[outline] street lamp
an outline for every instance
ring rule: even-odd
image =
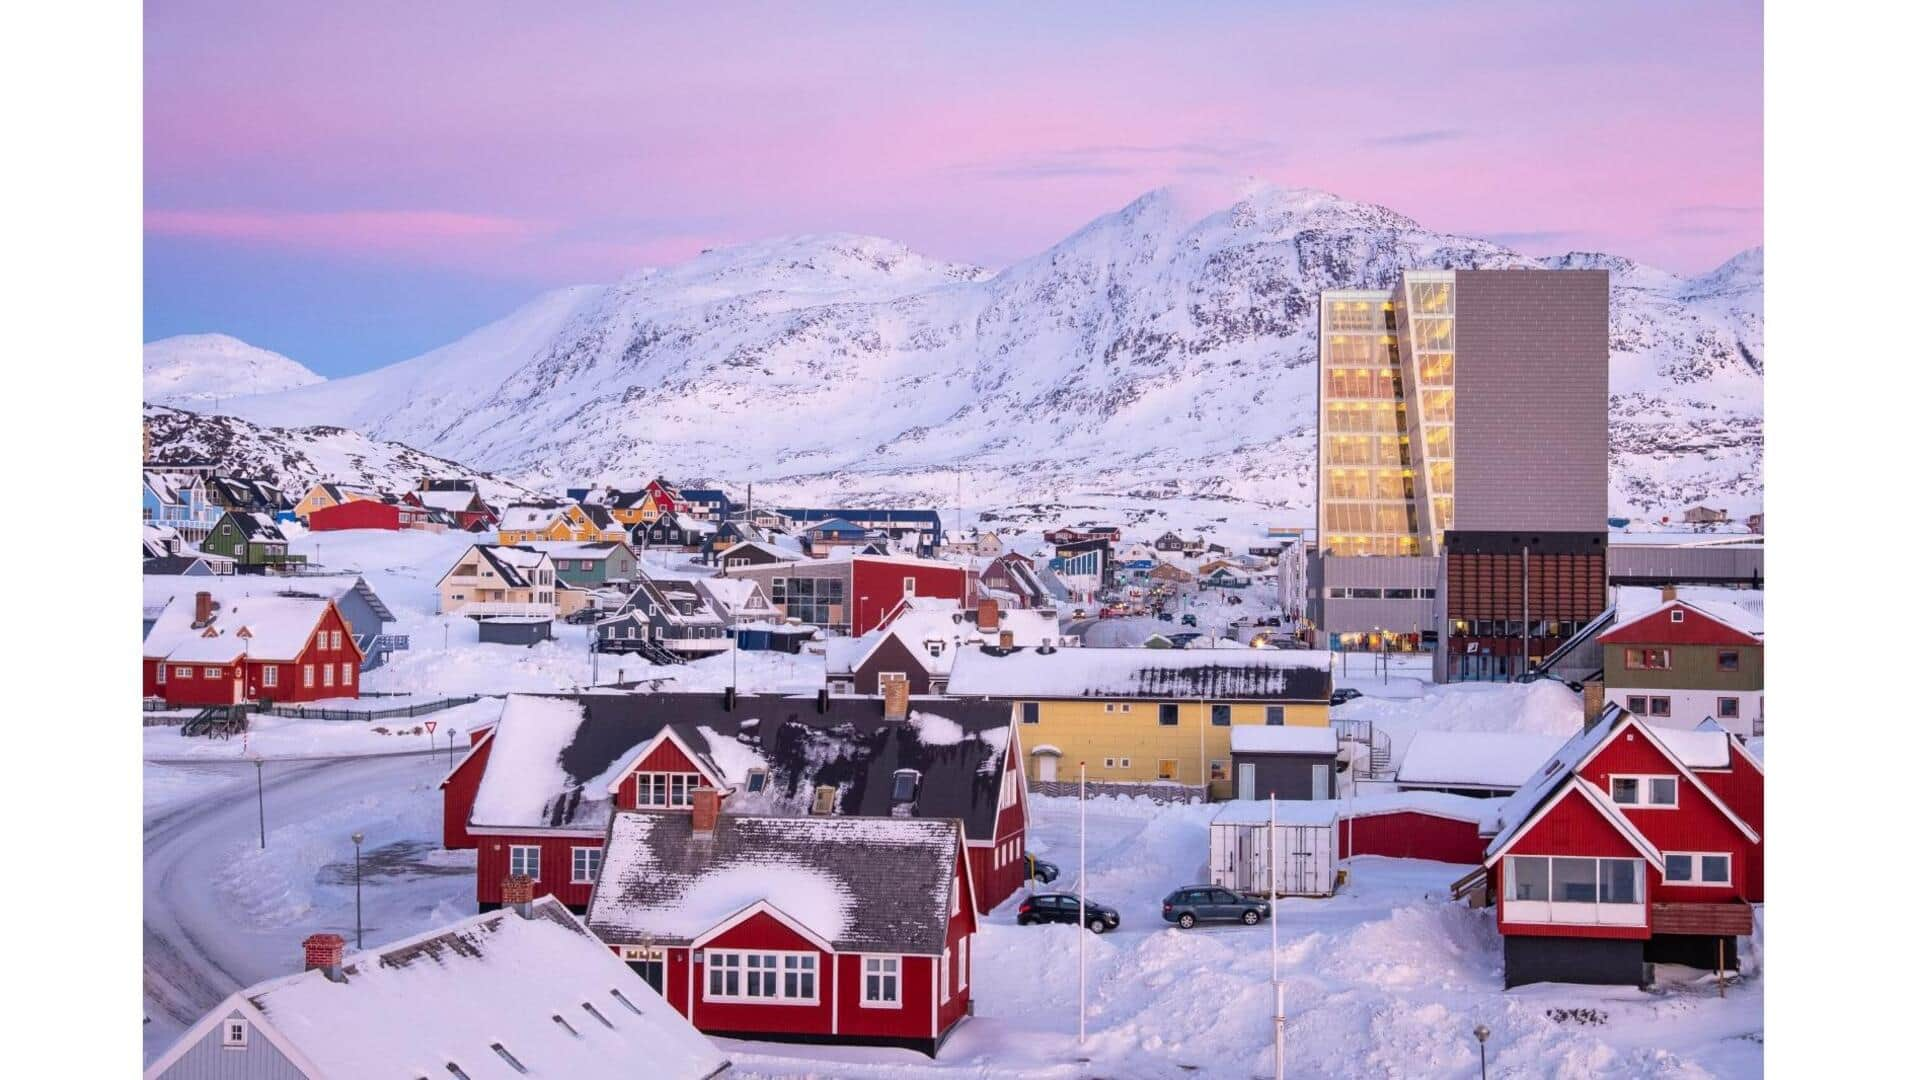
[[[364,950],[361,893],[361,846],[364,840],[364,832],[356,831],[350,836],[355,848],[355,895],[356,917],[356,950]]]
[[[1473,1033],[1479,1043],[1481,1062],[1481,1078],[1485,1080],[1486,1074],[1486,1044],[1490,1034],[1489,1028],[1484,1023],[1476,1025],[1473,1029]]]

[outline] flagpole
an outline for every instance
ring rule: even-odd
[[[1086,932],[1085,897],[1086,868],[1086,765],[1083,759],[1080,763],[1079,787],[1080,813],[1079,870],[1077,912],[1080,926],[1078,958],[1079,974],[1079,1018],[1078,1041],[1083,1046],[1086,1038],[1086,968],[1085,964]]]
[[[1275,1080],[1282,1080],[1284,1067],[1284,996],[1279,974],[1277,918],[1277,792],[1270,792],[1269,866],[1270,944],[1271,979],[1274,991],[1274,1072]]]

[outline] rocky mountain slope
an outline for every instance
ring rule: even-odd
[[[143,400],[156,404],[213,407],[220,401],[246,395],[266,394],[321,383],[323,378],[285,355],[257,347],[225,334],[179,335],[147,343],[143,349]]]
[[[174,408],[149,404],[143,411],[150,443],[149,460],[158,464],[218,461],[225,472],[271,479],[296,497],[319,480],[337,481],[397,492],[413,488],[420,477],[476,477],[484,499],[504,501],[530,494],[522,486],[398,443],[375,441],[358,432],[336,427],[281,428],[260,426],[232,416],[198,414]]]
[[[1324,288],[1385,286],[1402,267],[1604,266],[1613,271],[1613,509],[1656,516],[1702,499],[1738,512],[1759,508],[1761,493],[1761,257],[1757,249],[1693,279],[1597,253],[1536,260],[1485,240],[1436,233],[1395,212],[1316,191],[1252,185],[1216,201],[1162,189],[1096,220],[1043,253],[997,272],[932,260],[887,240],[841,235],[800,237],[707,252],[681,265],[643,271],[611,285],[558,290],[446,347],[362,376],[222,404],[264,424],[337,424],[479,465],[537,486],[642,480],[657,473],[744,485],[775,499],[894,498],[973,505],[1196,501],[1276,521],[1309,522],[1313,495],[1317,294]]]

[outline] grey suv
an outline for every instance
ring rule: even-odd
[[[1163,899],[1162,914],[1163,920],[1190,929],[1200,921],[1238,921],[1251,926],[1271,916],[1271,904],[1267,900],[1243,896],[1219,886],[1197,885],[1178,889]]]

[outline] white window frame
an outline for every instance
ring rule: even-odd
[[[162,660],[157,664],[156,681],[156,685],[164,685],[167,680],[167,673],[168,665],[166,661]]]
[[[330,688],[335,685],[335,676],[333,664],[320,664],[321,674],[321,679],[323,687]]]
[[[710,949],[704,949],[705,979],[704,1001],[757,1005],[818,1005],[820,1001],[820,965],[818,953],[798,950],[740,949]],[[788,996],[786,992],[787,977],[790,971],[797,976],[810,975],[811,996]],[[720,977],[730,973],[738,976],[738,992],[734,994],[716,992]],[[753,974],[771,983],[772,994],[749,994]],[[789,967],[789,960],[796,961],[795,966]]]
[[[957,991],[966,991],[968,984],[970,941],[970,935],[963,935],[958,942],[957,962],[956,971]]]
[[[1733,869],[1731,852],[1663,852],[1664,858],[1661,866],[1662,882],[1667,886],[1687,888],[1732,888]],[[1702,879],[1703,861],[1707,856],[1726,859],[1727,879],[1719,881],[1707,881]],[[1682,880],[1668,876],[1666,860],[1684,857],[1688,863],[1690,879]]]
[[[348,686],[352,685],[352,666],[347,662],[343,661],[339,663],[339,682],[341,686]]]
[[[269,663],[262,666],[261,671],[261,684],[263,688],[278,688],[278,665]]]
[[[1680,787],[1677,774],[1610,774],[1608,778],[1607,796],[1617,806],[1646,810],[1674,810],[1678,808]],[[1664,780],[1673,784],[1674,800],[1670,803],[1650,802],[1653,780]],[[1615,798],[1614,782],[1621,780],[1636,780],[1637,801],[1622,802]]]
[[[597,846],[574,846],[571,850],[571,884],[592,884],[596,882],[601,863],[602,849]],[[591,864],[585,877],[581,875],[582,856],[587,856],[586,861]]]
[[[899,1009],[903,1007],[904,957],[898,954],[869,954],[862,956],[860,980],[860,1003],[862,1008],[889,1009]],[[890,980],[891,998],[869,996],[869,980],[878,977],[882,991],[886,991]],[[891,972],[884,969],[884,963],[891,960],[893,967]]]
[[[940,985],[939,1001],[942,1006],[950,1002],[952,990],[951,977],[951,950],[944,948],[939,960],[938,981]]]
[[[194,674],[194,669],[190,666],[176,665],[174,674],[177,679],[192,679]]]
[[[540,845],[509,845],[509,875],[524,874],[536,883],[540,878],[541,849]]]
[[[303,665],[303,682],[304,688],[313,688],[315,684],[314,664],[308,663]]]
[[[1520,923],[1600,926],[1647,926],[1647,902],[1649,895],[1645,858],[1624,859],[1614,856],[1560,855],[1509,855],[1502,858],[1501,875],[1501,916],[1503,920]],[[1567,861],[1580,860],[1593,862],[1595,866],[1596,897],[1594,901],[1553,901],[1552,865],[1555,860]],[[1635,900],[1599,902],[1597,884],[1606,880],[1598,864],[1611,861],[1632,862],[1635,866]],[[1516,876],[1513,864],[1515,858],[1540,858],[1548,861],[1547,898],[1522,900],[1514,897]]]
[[[245,1017],[230,1017],[222,1021],[221,1029],[222,1035],[221,1045],[223,1049],[231,1049],[244,1050],[248,1048],[251,1024]]]

